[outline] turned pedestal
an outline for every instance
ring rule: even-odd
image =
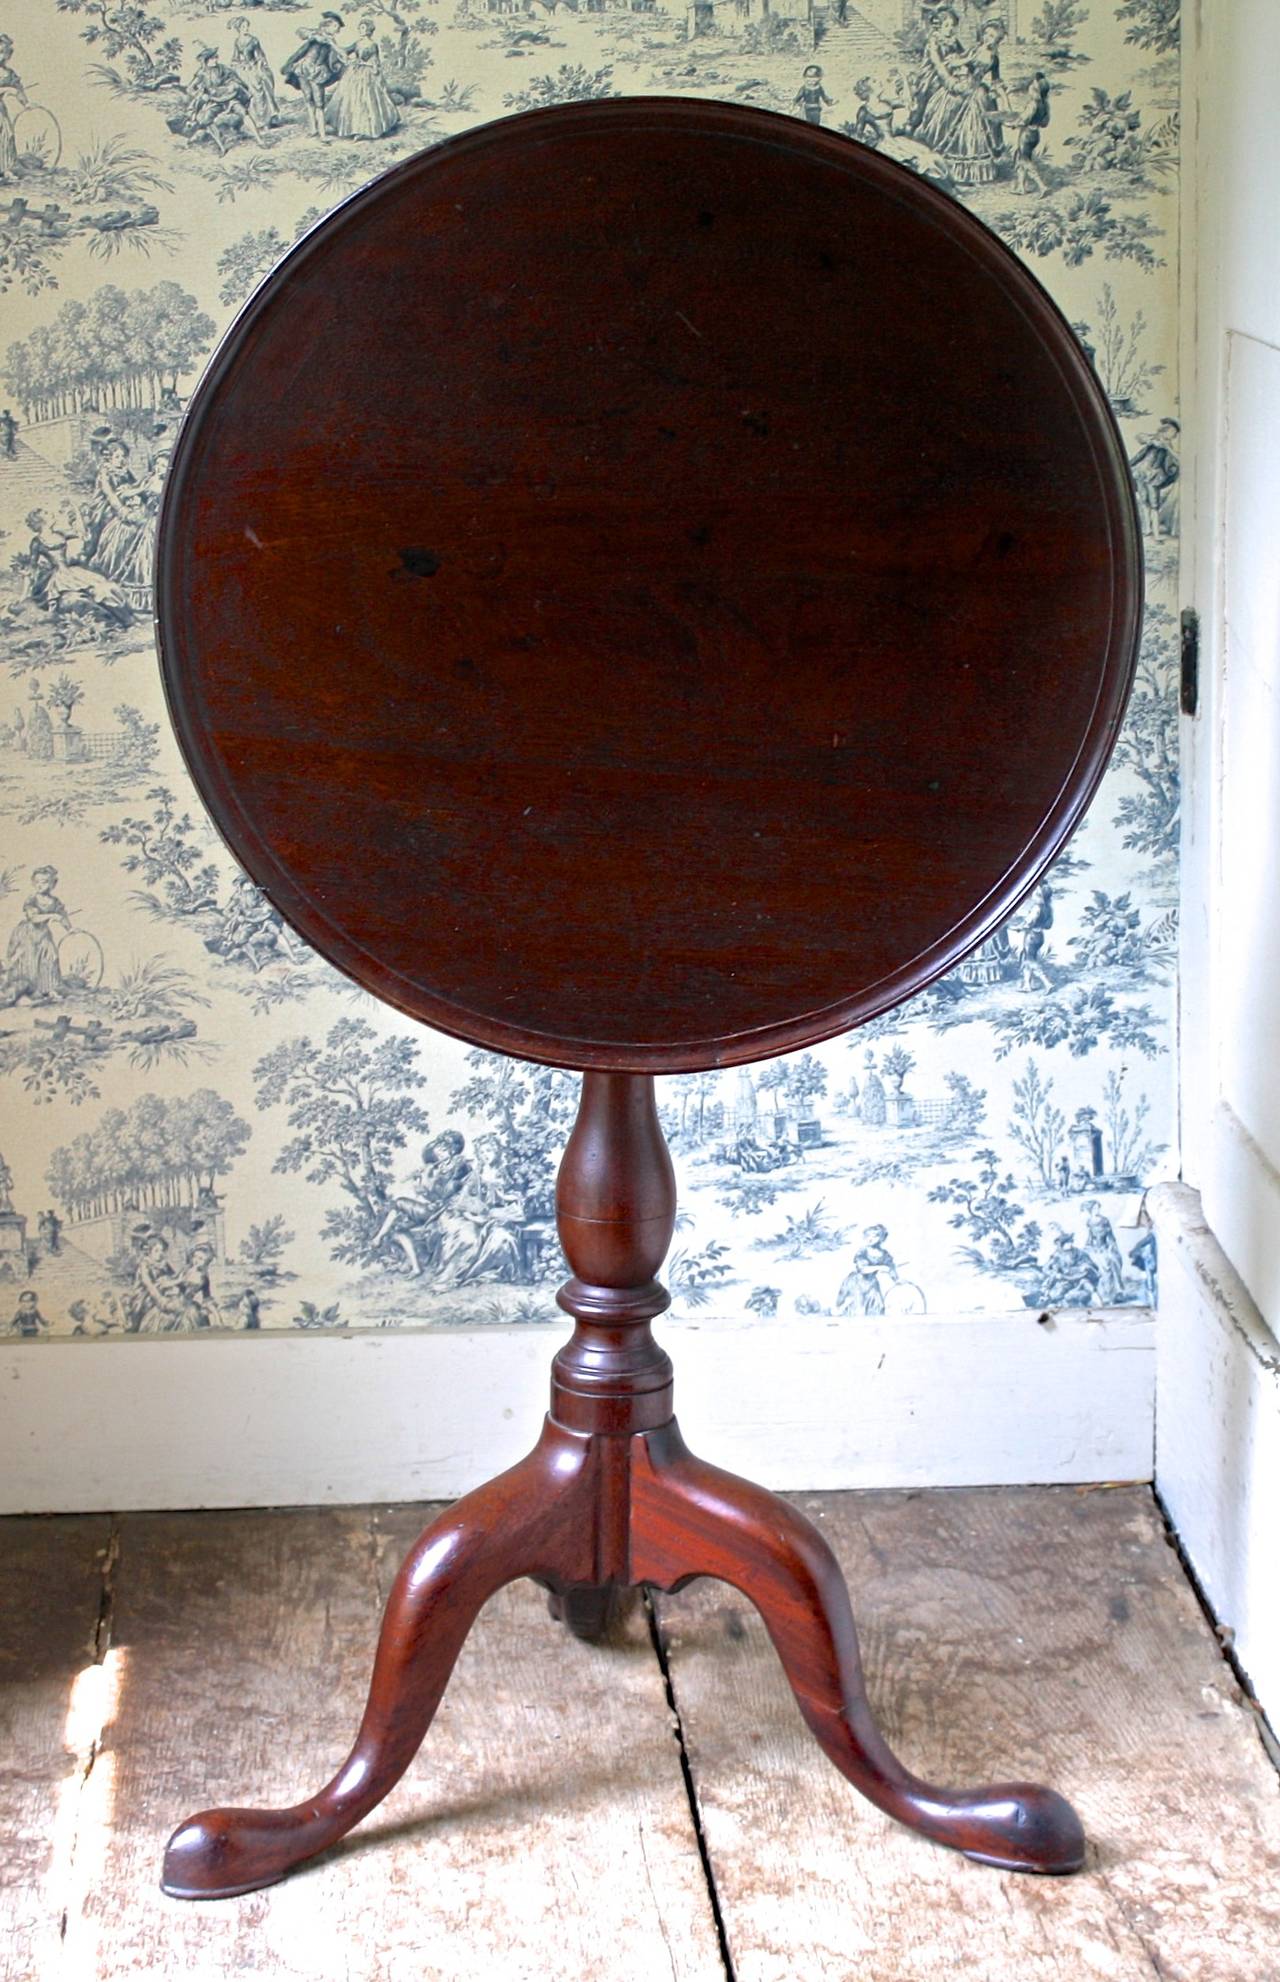
[[[188,1898],[246,1892],[327,1848],[383,1798],[417,1751],[476,1612],[511,1578],[538,1578],[570,1632],[600,1636],[622,1591],[722,1577],[758,1606],[813,1735],[858,1790],[927,1837],[1004,1868],[1067,1873],[1083,1862],[1081,1825],[1060,1795],[1029,1783],[938,1789],[901,1767],[868,1708],[846,1587],[822,1537],[784,1501],[691,1455],[673,1418],[671,1361],[651,1334],[676,1207],[672,1170],[654,1107],[654,1074],[726,1068],[827,1040],[920,990],[993,933],[1061,847],[1094,791],[1121,719],[1139,628],[1138,538],[1121,443],[1088,362],[1044,292],[964,209],[868,149],[794,120],[715,103],[615,100],[506,119],[409,161],[320,223],[250,303],[205,376],[177,446],[160,525],[158,616],[169,708],[192,774],[232,852],[296,929],[339,968],[405,1014],[480,1047],[584,1073],[581,1108],[558,1175],[558,1228],[570,1274],[557,1299],[575,1326],[553,1365],[550,1413],[531,1455],[428,1527],[394,1585],[356,1746],[329,1785],[287,1810],[211,1810],[179,1826],[165,1859],[165,1889]],[[373,1265],[396,1270],[384,1212],[364,1236]]]

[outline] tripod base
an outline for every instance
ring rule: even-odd
[[[830,1759],[865,1796],[908,1827],[985,1863],[1016,1871],[1071,1873],[1084,1863],[1084,1838],[1079,1819],[1060,1794],[1032,1783],[1003,1783],[972,1790],[939,1789],[905,1770],[882,1740],[867,1699],[848,1594],[836,1560],[815,1527],[778,1496],[694,1458],[672,1420],[653,1431],[627,1435],[579,1433],[548,1419],[536,1449],[519,1465],[460,1501],[426,1529],[398,1575],[385,1615],[366,1712],[351,1754],[331,1782],[302,1803],[280,1810],[217,1809],[189,1818],[172,1836],[165,1858],[162,1888],[176,1898],[232,1897],[268,1885],[334,1844],[385,1797],[417,1754],[474,1617],[496,1589],[523,1575],[545,1582],[574,1635],[599,1638],[624,1590],[642,1583],[670,1592],[705,1574],[730,1582],[759,1608],[806,1722]]]
[[[818,1531],[777,1495],[695,1459],[683,1443],[672,1412],[672,1365],[649,1330],[669,1298],[656,1279],[674,1228],[676,1187],[649,1076],[591,1072],[584,1077],[582,1100],[557,1181],[558,1231],[573,1274],[556,1298],[577,1326],[553,1364],[551,1409],[538,1444],[519,1465],[468,1495],[426,1529],[399,1572],[386,1611],[366,1710],[352,1752],[335,1777],[313,1797],[283,1810],[216,1809],[187,1819],[169,1841],[161,1884],[178,1898],[229,1897],[268,1885],[334,1844],[385,1797],[417,1754],[477,1612],[501,1586],[527,1575],[549,1588],[553,1610],[580,1639],[600,1639],[626,1592],[644,1584],[670,1592],[703,1575],[734,1584],[761,1612],[806,1722],[835,1766],[871,1801],[909,1827],[986,1863],[1021,1872],[1069,1873],[1084,1863],[1080,1820],[1061,1796],[1035,1784],[1003,1783],[968,1791],[937,1788],[907,1771],[886,1746],[868,1704],[848,1594],[837,1562]]]

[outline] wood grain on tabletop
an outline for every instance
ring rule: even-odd
[[[237,858],[311,943],[385,1000],[473,1043],[571,1067],[667,1071],[762,1058],[825,1038],[891,1005],[946,969],[1006,917],[1080,816],[1115,738],[1130,678],[1142,606],[1138,536],[1124,451],[1103,390],[1063,318],[1024,267],[959,204],[872,150],[789,117],[725,103],[620,98],[573,104],[481,126],[408,161],[339,207],[284,260],[237,322],[191,402],[158,530],[158,626],[170,711],[198,788]]]

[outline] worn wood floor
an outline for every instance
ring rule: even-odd
[[[392,1798],[345,1845],[280,1887],[233,1902],[170,1902],[156,1886],[162,1844],[174,1821],[207,1801],[290,1801],[327,1777],[355,1729],[378,1615],[397,1562],[425,1517],[423,1508],[4,1520],[0,1525],[0,1968],[1,1982],[102,1982],[135,1975],[207,1982],[245,1975],[277,1982],[579,1982],[942,1982],[1280,1982],[1280,1783],[1144,1489],[804,1495],[844,1563],[855,1593],[873,1696],[891,1738],[911,1763],[940,1780],[1043,1774],[1077,1801],[1092,1840],[1088,1869],[1072,1880],[1034,1880],[974,1866],[889,1824],[833,1773],[803,1729],[756,1615],[727,1586],[708,1584],[634,1613],[609,1647],[586,1648],[565,1636],[528,1583],[501,1593],[478,1623],[418,1763]]]

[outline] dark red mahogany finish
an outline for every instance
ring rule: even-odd
[[[838,1767],[881,1807],[932,1838],[1015,1870],[1071,1872],[1084,1858],[1080,1822],[1059,1795],[1031,1784],[943,1791],[902,1769],[870,1718],[845,1585],[825,1542],[787,1503],[690,1455],[672,1417],[670,1361],[651,1336],[676,1201],[651,1075],[749,1060],[823,1039],[897,1002],[956,961],[1008,913],[1065,839],[1096,785],[1123,712],[1140,617],[1137,539],[1123,458],[1102,394],[1058,314],[1032,280],[965,211],[871,152],[798,121],[711,103],[612,100],[487,125],[405,165],[343,207],[295,250],[242,316],[210,368],[182,433],[160,527],[159,616],[167,693],[191,770],[232,849],[290,920],[335,963],[406,1012],[478,1044],[585,1070],[581,1109],[559,1173],[559,1231],[572,1276],[558,1297],[576,1328],[554,1363],[551,1411],[534,1453],[428,1528],[394,1587],[356,1748],[329,1786],[288,1811],[210,1811],[180,1826],[165,1858],[166,1891],[201,1898],[264,1886],[337,1840],[385,1795],[416,1753],[476,1611],[506,1581],[533,1575],[576,1635],[598,1637],[626,1589],[713,1575],[737,1585],[761,1610],[808,1724]]]

